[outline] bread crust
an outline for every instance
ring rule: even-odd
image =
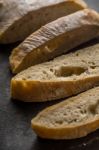
[[[99,75],[92,75],[94,76],[90,76],[76,80],[58,81],[36,81],[16,80],[12,79],[11,82],[11,97],[14,99],[20,100],[26,102],[43,102],[53,100],[64,98],[74,95],[87,90],[97,85],[99,85]]]
[[[79,11],[75,13],[58,19],[42,27],[37,31],[32,34],[23,42],[16,48],[13,50],[9,60],[10,60],[10,64],[12,72],[14,73],[18,73],[23,70],[33,65],[34,65],[50,60],[67,52],[73,48],[94,38],[98,36],[99,34],[99,14],[94,11],[89,9],[84,9],[86,10]]]
[[[50,127],[43,123],[40,123],[40,117],[44,116],[48,117],[47,115],[52,112],[57,111],[63,107],[67,105],[71,106],[71,103],[76,105],[75,102],[78,103],[76,102],[80,103],[81,101],[85,101],[85,98],[87,101],[87,98],[88,94],[90,98],[90,94],[94,96],[97,93],[95,92],[99,92],[99,87],[97,87],[83,93],[76,96],[68,99],[62,102],[55,105],[49,107],[40,112],[36,117],[32,119],[31,124],[31,126],[33,129],[37,134],[39,136],[43,138],[50,139],[58,139],[56,140],[63,139],[72,139],[79,138],[83,137],[96,130],[99,129],[99,113],[98,116],[94,116],[90,119],[88,119],[84,122],[74,124],[76,125],[70,124],[66,125],[62,125]],[[81,105],[80,109],[83,109]],[[90,100],[89,98],[89,102],[90,104]],[[81,98],[82,96],[82,100]],[[99,94],[98,95],[99,97]],[[94,99],[93,100],[94,102]]]
[[[11,97],[14,99],[21,100],[27,102],[32,102],[47,101],[52,100],[59,99],[71,96],[87,90],[97,85],[99,85],[99,44],[95,44],[95,45],[85,48],[82,49],[75,52],[60,56],[49,62],[33,66],[22,72],[13,77],[11,81]]]
[[[36,125],[34,124],[36,123],[31,122],[32,125],[31,126],[33,129],[37,134],[39,136],[42,138],[51,139],[57,140],[64,139],[73,139],[80,138],[86,136],[90,133],[96,131],[98,128],[99,130],[99,118],[96,118],[92,120],[89,122],[85,122],[87,123],[77,126],[68,127],[64,128],[66,127],[62,128],[48,128]]]
[[[0,6],[2,8],[0,12],[0,20],[1,18],[0,25],[0,43],[6,44],[7,43],[11,43],[23,40],[29,35],[33,32],[39,28],[43,25],[62,16],[72,13],[78,10],[83,9],[87,7],[85,3],[81,0],[79,1],[81,2],[77,2],[77,0],[52,0],[54,1],[45,0],[41,1],[41,0],[36,1],[36,0],[31,1],[25,0],[27,1],[21,0],[3,0],[1,5]],[[69,7],[71,3],[73,7],[69,11]],[[52,14],[52,12],[55,12],[55,11],[57,12]]]

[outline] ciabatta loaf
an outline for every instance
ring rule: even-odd
[[[98,36],[99,34],[99,14],[93,10],[85,9],[86,10],[79,11],[73,14],[63,17],[44,26],[40,29],[31,35],[22,43],[16,48],[12,51],[12,53],[10,57],[10,62],[11,68],[13,73],[17,73],[33,65],[41,63],[49,60],[64,53],[65,53],[75,47]]]
[[[50,139],[73,139],[83,137],[92,132],[98,129],[99,129],[99,87],[97,87],[90,90],[78,95],[78,96],[70,98],[66,100],[65,101],[50,107],[39,113],[31,122],[33,130],[37,133],[40,137]]]
[[[63,98],[74,95],[81,92],[93,87],[96,85],[99,85],[99,44],[92,46],[67,55],[64,55],[57,58],[52,61],[37,65],[31,67],[15,76],[16,77],[12,78],[11,85],[11,94],[12,98],[23,101],[28,102],[41,102],[50,100],[54,100]]]
[[[87,7],[85,3],[81,0],[2,0],[2,8],[0,11],[0,43],[10,43],[22,40],[24,39],[33,32],[39,28],[43,25],[47,23],[65,15],[67,15],[76,11],[83,9]]]

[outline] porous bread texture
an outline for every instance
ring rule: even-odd
[[[22,72],[16,75],[11,81],[11,94],[12,98],[19,100],[21,100],[27,102],[35,102],[53,100],[59,99],[74,95],[93,87],[94,86],[99,85],[99,43],[95,45],[91,46],[77,51],[73,53],[72,53],[58,57],[52,61],[37,65],[33,66]]]
[[[43,138],[54,139],[73,139],[83,137],[99,128],[99,87],[97,87],[90,90],[71,98],[67,99],[66,100],[62,102],[47,108],[39,113],[36,117],[32,119],[31,124],[31,125],[33,129],[37,134],[39,136]]]
[[[24,71],[23,71],[15,76],[14,79],[33,80],[54,80],[62,78],[64,79],[66,78],[70,78],[74,76],[75,77],[81,75],[88,75],[92,72],[96,70],[94,69],[99,69],[99,44],[95,44],[97,45],[90,46],[86,48],[79,50],[78,51],[69,53],[70,54],[60,56],[51,61],[37,65],[31,67]]]

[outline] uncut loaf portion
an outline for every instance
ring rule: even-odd
[[[33,32],[38,29],[43,25],[58,18],[69,14],[79,10],[83,9],[87,7],[86,3],[81,0],[4,0],[0,1],[0,42],[1,43],[5,44],[7,43],[11,43],[23,40],[29,35]]]
[[[94,38],[98,36],[99,36],[99,14],[93,10],[87,9],[86,9],[74,13],[70,15],[60,18],[42,27],[37,31],[31,35],[23,42],[16,48],[12,51],[12,53],[10,57],[10,65],[13,73],[17,73],[33,65],[41,63],[49,60],[55,58],[55,57],[67,52],[68,51],[77,46]]]
[[[68,99],[62,102],[47,108],[39,113],[36,117],[32,119],[31,124],[31,125],[33,129],[37,134],[39,136],[43,138],[52,139],[73,139],[83,137],[96,130],[99,129],[99,87],[97,87],[90,90],[76,96]]]
[[[24,71],[23,71],[12,78],[11,83],[11,97],[14,99],[20,100],[26,102],[41,102],[59,99],[74,95],[93,87],[97,85],[99,85],[99,44],[97,44],[90,47],[85,48],[70,54],[64,55],[57,58],[52,61],[33,66]]]

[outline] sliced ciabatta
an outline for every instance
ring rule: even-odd
[[[22,40],[24,39],[33,32],[39,28],[43,25],[49,22],[65,15],[67,15],[76,11],[83,9],[87,7],[85,3],[81,0],[2,0],[2,8],[0,11],[0,43],[10,43]]]
[[[31,67],[15,76],[11,81],[11,94],[12,98],[27,102],[41,102],[50,100],[54,100],[63,98],[74,95],[81,92],[89,89],[96,85],[99,85],[99,44],[92,46],[67,55],[64,55],[57,58],[52,61],[37,65]]]
[[[83,137],[99,128],[99,87],[97,87],[78,95],[68,99],[63,102],[60,103],[50,107],[39,113],[31,122],[33,130],[37,133],[37,135],[43,138],[52,139],[73,139]]]
[[[33,65],[41,63],[49,60],[64,53],[81,44],[98,36],[99,34],[99,14],[93,10],[85,9],[86,10],[79,11],[73,14],[63,17],[44,26],[40,29],[31,35],[22,43],[16,48],[12,51],[12,53],[10,57],[10,62],[11,68],[13,73],[17,73]]]

